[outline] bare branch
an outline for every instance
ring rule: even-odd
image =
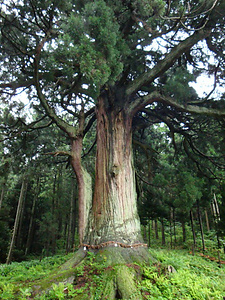
[[[161,99],[159,95],[158,102],[161,102],[167,105],[170,105],[180,110],[181,111],[202,115],[207,115],[217,117],[225,117],[225,109],[208,108],[196,105],[190,104],[181,104],[176,101],[176,99],[166,96],[161,95]]]

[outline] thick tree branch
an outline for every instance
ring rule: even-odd
[[[175,99],[161,95],[161,99],[160,96],[158,102],[164,103],[164,104],[172,106],[178,109],[178,110],[196,114],[203,115],[207,115],[215,117],[225,117],[225,108],[223,109],[209,108],[195,105],[183,104],[178,103]]]
[[[159,61],[159,63],[152,69],[145,73],[141,75],[128,85],[127,89],[126,90],[126,95],[129,96],[134,93],[138,91],[142,86],[148,84],[152,82],[163,73],[169,69],[173,64],[177,58],[178,58],[185,52],[193,46],[199,41],[207,37],[208,37],[211,32],[211,29],[207,29],[205,28],[201,30],[200,30],[181,42],[176,46],[167,54],[163,60]]]
[[[215,117],[225,117],[225,107],[224,109],[216,108],[209,108],[198,105],[190,104],[184,104],[178,103],[178,101],[174,98],[168,97],[170,96],[165,96],[156,91],[148,95],[141,97],[139,97],[136,101],[136,102],[131,104],[133,109],[135,110],[135,112],[154,102],[159,102],[163,103],[168,106],[168,105],[176,108],[181,111],[202,115],[207,115]]]
[[[160,102],[165,104],[166,105],[172,106],[178,109],[178,110],[196,114],[213,116],[214,117],[225,117],[225,108],[223,109],[209,108],[198,105],[190,104],[184,104],[178,103],[178,101],[174,98],[168,97],[170,96],[165,96],[156,91],[153,92],[145,96],[136,98],[135,100],[131,102],[129,108],[128,108],[131,114],[133,115],[138,111],[142,109],[146,106],[155,102]]]
[[[143,108],[149,104],[151,104],[160,100],[161,99],[161,95],[156,91],[153,92],[145,96],[140,96],[133,100],[128,105],[127,111],[128,110],[130,114],[134,116],[136,112],[141,110]]]

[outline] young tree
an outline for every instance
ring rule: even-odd
[[[191,128],[198,113],[224,119],[225,113],[223,96],[214,99],[212,92],[201,100],[188,84],[202,73],[212,74],[215,78],[215,88],[223,82],[223,72],[224,62],[222,45],[224,41],[224,2],[219,0],[211,1],[165,1],[161,0],[147,1],[138,0],[122,1],[100,0],[91,1],[27,1],[3,1],[1,13],[1,93],[6,97],[15,95],[16,91],[23,89],[27,90],[31,102],[41,104],[46,115],[62,130],[67,134],[71,144],[71,152],[56,152],[55,154],[68,155],[77,177],[79,189],[79,227],[80,241],[90,247],[95,248],[115,242],[124,247],[141,244],[140,224],[137,211],[135,177],[132,150],[132,123],[136,116],[139,122],[143,113],[151,119],[149,126],[157,122],[165,122],[170,128],[172,139],[176,133],[184,135],[186,150],[197,151],[191,136]],[[82,147],[83,139],[96,118],[97,139],[95,182],[93,197],[90,177],[81,162]],[[208,58],[209,54],[215,59],[213,64]]]

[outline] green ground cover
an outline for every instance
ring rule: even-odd
[[[216,262],[200,256],[198,252],[194,256],[186,250],[150,249],[150,253],[157,260],[148,266],[136,265],[137,276],[140,280],[139,287],[144,299],[156,299],[160,300],[165,299],[194,299],[199,300],[216,299],[221,300],[225,295],[225,264],[220,265]],[[46,277],[57,272],[59,266],[67,260],[72,257],[72,254],[45,258],[41,260],[36,260],[26,261],[19,263],[13,263],[9,265],[4,264],[0,265],[0,299],[16,299],[20,300],[27,299],[33,299],[31,287],[35,281]],[[36,296],[35,299],[45,300],[49,299],[53,300],[64,299],[79,299],[79,295],[91,290],[96,289],[92,300],[102,299],[97,287],[102,287],[105,271],[104,266],[94,261],[94,254],[89,254],[87,260],[74,269],[77,283],[75,291],[71,283],[52,284],[52,289],[41,295]]]

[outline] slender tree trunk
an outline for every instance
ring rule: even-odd
[[[79,204],[78,202],[79,210],[78,216],[79,222],[79,237],[80,245],[83,241],[88,221],[88,218],[90,210],[92,198],[92,180],[90,175],[87,171],[82,165],[81,162],[82,144],[83,140],[82,136],[80,136],[76,138],[71,140],[71,144],[72,156],[71,163],[77,178],[78,186],[78,198]]]
[[[155,237],[155,224],[154,220],[151,220],[151,226],[153,237]]]
[[[204,210],[205,213],[205,217],[206,221],[207,231],[210,231],[210,228],[208,214],[207,209]]]
[[[59,239],[61,238],[62,234],[62,226],[63,222],[62,218],[63,214],[61,212],[61,204],[60,197],[62,193],[63,183],[63,181],[62,168],[60,168],[58,176],[57,187],[56,204],[56,209],[57,227],[57,233],[56,238]]]
[[[177,242],[176,237],[176,220],[175,213],[175,209],[174,207],[172,211],[173,217],[173,227],[174,241],[174,246],[175,246]]]
[[[6,160],[8,159],[3,158],[3,162],[4,160],[5,162],[3,165],[2,170],[4,175],[3,180],[1,191],[0,200],[0,210],[1,210],[4,198],[5,193],[6,185],[8,179],[9,171],[9,161]]]
[[[220,216],[219,209],[215,193],[214,192],[212,206],[214,220],[216,233],[217,238],[218,248],[222,247],[221,246],[218,230],[218,221],[220,220]]]
[[[148,247],[152,246],[151,245],[151,221],[149,218],[148,227]]]
[[[140,223],[137,211],[135,175],[133,164],[132,145],[132,118],[122,109],[117,111],[111,110],[110,105],[107,109],[104,105],[104,100],[100,99],[97,109],[97,152],[96,156],[95,189],[94,193],[92,214],[89,225],[89,229],[86,233],[85,242],[88,244],[99,244],[110,241],[118,242],[129,245],[143,241],[141,236]]]
[[[147,242],[147,234],[146,225],[143,225],[143,237],[145,242]]]
[[[215,193],[214,192],[213,204],[214,202],[214,207],[215,215],[218,221],[220,220],[220,215],[219,208],[217,200]]]
[[[44,257],[46,254],[47,258],[49,256],[50,248],[50,239],[48,239],[46,243],[46,247],[45,245],[46,251],[44,251],[44,255],[45,253]],[[52,235],[51,234],[50,230],[49,232],[48,230],[48,236]]]
[[[162,238],[162,245],[164,246],[166,244],[165,235],[165,230],[164,221],[162,218],[161,222],[161,226]]]
[[[173,217],[172,206],[170,209],[170,245],[172,250],[173,244],[173,238],[172,227]]]
[[[22,206],[21,211],[20,218],[17,232],[15,246],[16,247],[19,249],[21,249],[22,243],[22,233],[23,221],[25,205],[25,201],[24,200]],[[26,189],[24,193],[23,199],[25,200],[26,198],[27,186]]]
[[[54,177],[53,186],[53,190],[52,207],[51,209],[52,213],[52,225],[50,230],[48,231],[49,235],[48,241],[47,244],[47,257],[49,254],[50,246],[51,244],[52,253],[55,254],[56,244],[56,217],[57,197],[57,191],[58,173],[56,173]]]
[[[182,228],[183,242],[183,244],[186,240],[186,231],[185,222],[183,219],[181,222]]]
[[[196,237],[194,227],[193,213],[191,209],[190,212],[190,216],[191,226],[193,238],[193,247],[195,250],[196,244]]]
[[[34,214],[35,210],[36,202],[37,201],[40,187],[40,179],[38,176],[37,181],[35,194],[34,196],[32,206],[30,220],[28,232],[26,247],[25,251],[25,255],[27,255],[30,249],[32,238],[33,222],[34,218]]]
[[[23,205],[24,196],[26,192],[27,188],[27,180],[24,176],[22,183],[19,200],[18,203],[16,215],[14,225],[13,232],[10,244],[9,251],[7,257],[6,264],[8,264],[11,262],[13,250],[15,244],[16,238],[17,233],[20,220],[22,207]]]
[[[155,234],[155,238],[158,239],[159,239],[158,228],[158,223],[157,218],[154,222]]]
[[[4,197],[6,185],[6,184],[5,180],[2,185],[2,188],[0,198],[0,210],[1,210]]]
[[[201,235],[202,243],[202,250],[204,254],[205,251],[205,247],[204,234],[202,221],[201,214],[200,210],[199,201],[197,201],[197,210],[199,223]]]

